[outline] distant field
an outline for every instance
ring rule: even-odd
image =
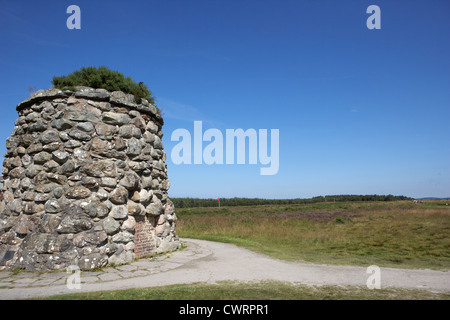
[[[388,267],[450,269],[450,205],[448,200],[428,200],[421,204],[415,204],[411,201],[377,202],[329,202],[295,205],[280,205],[177,209],[178,218],[177,233],[180,237],[193,238],[232,243],[272,257],[292,261],[301,261],[318,263],[356,265],[375,265]]]

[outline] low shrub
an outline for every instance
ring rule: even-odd
[[[150,102],[151,104],[155,104],[154,98],[151,92],[146,85],[142,82],[137,83],[133,81],[131,77],[126,77],[121,73],[111,70],[104,66],[98,68],[94,67],[84,67],[66,76],[53,77],[52,83],[55,88],[73,90],[75,86],[85,86],[95,88],[102,88],[111,91],[122,91],[126,93],[135,95],[135,103],[141,103],[143,98]]]

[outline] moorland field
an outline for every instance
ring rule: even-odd
[[[177,210],[178,221],[177,226],[177,234],[181,237],[232,243],[275,258],[291,261],[351,265],[375,265],[388,267],[413,268],[450,269],[450,205],[448,200],[430,200],[415,204],[412,200],[400,201],[346,202],[326,202],[306,204],[219,207],[213,208],[183,208]]]

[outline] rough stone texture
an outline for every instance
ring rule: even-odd
[[[161,140],[163,121],[156,108],[145,100],[140,104],[135,104],[131,96],[123,93],[83,87],[78,87],[76,92],[54,89],[37,93],[17,106],[18,115],[12,135],[6,141],[7,152],[3,164],[3,184],[0,189],[0,269],[22,268],[28,270],[54,270],[66,268],[70,265],[77,265],[84,270],[130,262],[136,258],[176,249],[181,246],[175,231],[176,217],[172,202],[166,193],[170,185],[164,161],[166,157]]]

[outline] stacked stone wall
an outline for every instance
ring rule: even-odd
[[[42,91],[16,106],[19,116],[15,123],[15,128],[6,142],[7,151],[3,165],[3,184],[0,190],[0,268],[23,268],[29,270],[61,269],[71,265],[77,265],[84,270],[114,264],[126,263],[140,257],[177,249],[180,243],[175,231],[176,217],[173,204],[167,194],[170,184],[167,174],[166,155],[163,150],[162,133],[163,120],[156,108],[145,100],[136,105],[134,96],[119,91],[111,92],[101,89],[78,87],[76,92],[56,90]]]

